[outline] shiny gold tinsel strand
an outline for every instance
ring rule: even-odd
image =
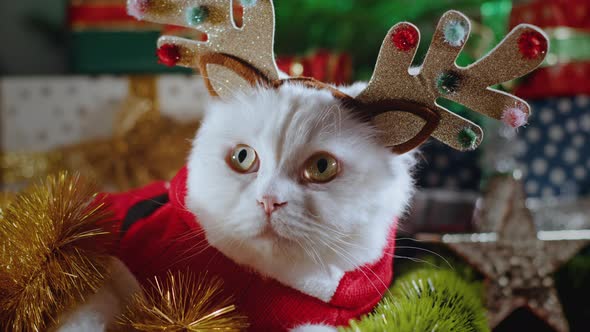
[[[4,212],[14,198],[12,193],[6,192],[0,192],[0,220],[2,220]]]
[[[108,233],[99,224],[109,219],[104,205],[95,201],[95,188],[78,176],[60,173],[22,193],[5,209],[0,217],[0,331],[44,331],[51,327],[60,313],[83,300],[85,296],[97,289],[101,284],[108,273]]]
[[[219,278],[212,278],[205,275],[197,279],[189,271],[182,273],[178,272],[174,273],[168,272],[166,279],[155,278],[148,287],[144,288],[144,294],[135,296],[124,314],[120,317],[117,331],[144,331],[148,332],[165,331],[190,331],[194,332],[209,331],[240,331],[246,329],[248,325],[246,318],[236,312],[236,307],[230,304],[231,299],[221,296],[222,282]]]

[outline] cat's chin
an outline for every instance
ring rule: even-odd
[[[284,237],[269,226],[260,232],[247,237],[234,238],[230,241],[217,241],[210,243],[224,254],[239,264],[256,268],[260,273],[266,273],[268,269],[272,269],[273,264],[281,266],[284,260],[290,260],[301,256],[300,247],[297,246],[295,241]],[[263,269],[257,264],[262,261],[266,262]],[[242,242],[240,246],[235,246],[230,243]]]

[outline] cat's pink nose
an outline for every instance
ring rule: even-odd
[[[286,205],[288,203],[286,202],[280,202],[276,196],[272,195],[266,195],[262,197],[262,199],[257,201],[263,208],[267,216],[270,216],[273,212]]]

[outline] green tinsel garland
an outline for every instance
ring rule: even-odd
[[[427,331],[449,331],[478,332],[489,331],[482,301],[482,284],[477,282],[468,282],[456,272],[448,269],[422,268],[404,274],[394,282],[389,294],[385,296],[374,312],[356,321],[351,321],[349,328],[340,328],[340,332],[353,331],[389,331],[404,332]]]

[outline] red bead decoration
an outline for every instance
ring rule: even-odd
[[[397,28],[392,34],[391,39],[397,49],[401,51],[408,51],[414,49],[417,45],[419,40],[419,36],[417,30],[413,27],[408,25],[404,25]]]
[[[535,59],[542,55],[546,53],[547,49],[547,41],[543,35],[537,31],[531,30],[522,33],[518,40],[518,45],[520,53],[527,59]]]
[[[171,67],[176,65],[180,61],[181,57],[180,50],[178,46],[171,44],[163,44],[157,51],[157,55],[159,60],[158,62],[167,66]]]

